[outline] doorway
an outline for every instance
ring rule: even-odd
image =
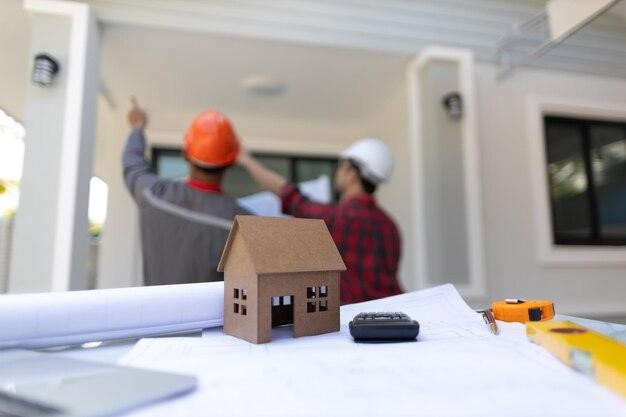
[[[271,297],[271,319],[272,327],[275,327],[291,325],[294,323],[294,319],[293,314],[294,310],[293,295],[286,295],[282,296],[275,296]]]

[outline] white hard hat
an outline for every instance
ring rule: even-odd
[[[364,178],[375,184],[378,184],[389,180],[393,167],[393,158],[392,153],[388,146],[379,139],[373,138],[364,138],[355,142],[340,154],[340,159],[348,159],[354,161],[359,167]]]

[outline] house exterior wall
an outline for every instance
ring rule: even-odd
[[[537,247],[540,236],[536,226],[535,190],[536,184],[531,154],[531,133],[528,123],[527,100],[534,96],[548,96],[557,101],[578,102],[582,107],[587,103],[626,103],[626,79],[523,67],[506,80],[497,81],[497,65],[480,62],[475,65],[476,95],[478,121],[479,161],[485,261],[486,297],[469,300],[474,307],[483,307],[495,299],[510,297],[531,298],[552,298],[559,313],[602,318],[626,316],[626,260],[622,266],[612,262],[545,264],[538,258]],[[411,192],[409,166],[410,150],[407,129],[409,117],[406,111],[406,88],[401,88],[392,100],[384,105],[378,118],[373,120],[377,127],[374,133],[388,140],[397,159],[393,179],[378,191],[380,203],[395,216],[403,233],[403,255],[401,275],[402,282],[407,290],[418,289],[415,273],[405,261],[413,256],[410,233],[411,206],[406,193]]]
[[[496,66],[487,64],[481,64],[476,67],[476,86],[478,106],[483,218],[484,227],[487,283],[491,299],[510,297],[529,298],[551,298],[555,303],[557,312],[595,317],[626,315],[626,255],[620,265],[607,259],[596,262],[566,262],[547,264],[539,256],[538,246],[542,235],[551,232],[536,227],[539,214],[536,206],[539,199],[547,199],[547,195],[534,192],[540,181],[547,181],[545,171],[537,173],[532,154],[532,142],[544,143],[544,137],[536,137],[530,123],[533,115],[529,113],[528,100],[534,97],[550,97],[551,101],[564,101],[584,108],[590,103],[600,103],[603,107],[626,108],[626,79],[526,68],[517,72],[509,79],[502,81],[496,80]],[[582,251],[590,253],[607,249],[586,247]],[[565,111],[560,114],[564,116],[572,113]]]
[[[339,330],[339,272],[309,272],[307,273],[283,274],[267,274],[259,277],[258,323],[259,336],[258,343],[263,343],[271,341],[271,331],[272,297],[289,295],[293,295],[294,315],[293,333],[295,337],[327,333]],[[328,295],[324,299],[316,295],[315,299],[307,299],[307,287],[318,287],[327,285]],[[316,302],[316,312],[307,313],[307,301]],[[327,300],[328,310],[319,312],[319,304],[320,300]]]
[[[258,280],[250,261],[250,256],[240,235],[236,234],[224,269],[224,333],[255,343],[260,343],[258,337],[258,320],[254,313],[258,310],[257,287]],[[235,314],[234,307],[235,302],[239,305],[239,311]],[[241,290],[246,291],[246,300],[242,299]],[[234,293],[235,289],[239,290],[239,297],[235,298]],[[242,306],[245,306],[246,314],[242,315]]]

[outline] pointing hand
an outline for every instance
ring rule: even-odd
[[[140,108],[136,99],[134,96],[131,96],[131,101],[132,107],[128,114],[128,121],[132,128],[138,128],[142,129],[146,127],[147,121],[147,117],[145,112]]]

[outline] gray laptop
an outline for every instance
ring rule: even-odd
[[[47,354],[18,350],[0,351],[0,417],[47,417],[68,416],[95,417],[117,415],[140,406],[186,393],[195,389],[197,382],[195,377],[167,373],[52,356]]]

